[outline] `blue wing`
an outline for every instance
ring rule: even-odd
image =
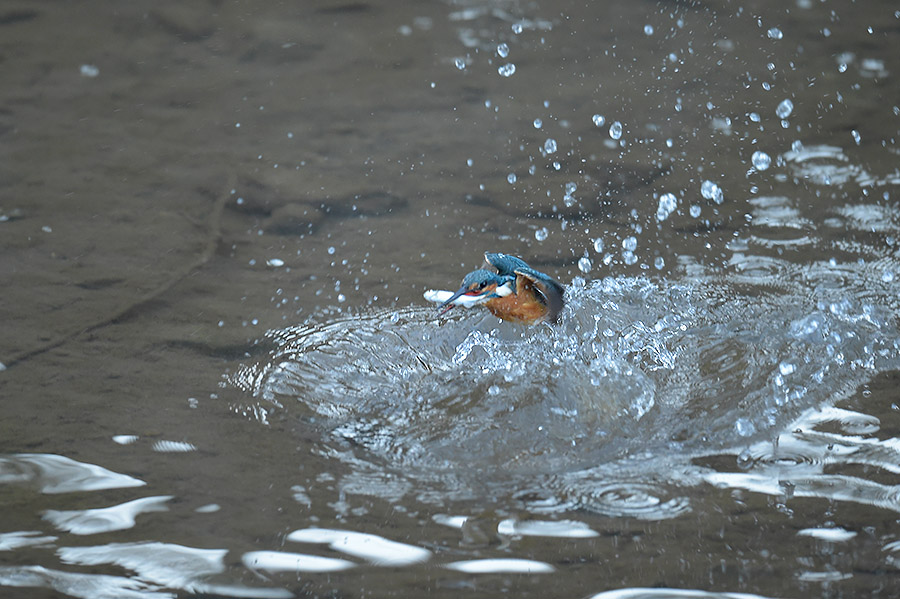
[[[495,270],[498,274],[510,276],[514,275],[517,269],[523,269],[532,270],[527,263],[517,257],[511,255],[500,253],[494,253],[486,252],[484,255],[486,264],[490,270]]]

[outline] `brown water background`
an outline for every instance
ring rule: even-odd
[[[61,536],[48,544],[0,552],[3,567],[39,566],[78,573],[124,575],[118,566],[61,565],[55,547],[151,541],[230,551],[220,582],[286,588],[298,596],[486,596],[581,597],[615,588],[656,586],[788,596],[898,596],[900,580],[889,543],[900,536],[894,509],[815,498],[796,499],[784,510],[771,495],[709,486],[694,489],[692,512],[657,522],[576,512],[552,516],[582,520],[601,534],[584,542],[524,536],[511,550],[491,531],[498,520],[517,516],[515,501],[449,500],[443,509],[414,500],[345,495],[330,484],[351,467],[317,450],[322,432],[221,382],[242,363],[267,359],[266,329],[421,304],[425,288],[453,289],[486,250],[514,253],[567,284],[575,277],[690,277],[693,268],[721,268],[731,259],[728,246],[747,225],[748,200],[761,196],[786,196],[815,218],[804,225],[816,242],[791,246],[793,264],[855,257],[854,244],[889,248],[897,223],[894,216],[855,230],[826,220],[850,204],[877,204],[892,216],[897,193],[900,18],[892,2],[382,2],[8,2],[0,6],[0,347],[1,450],[5,455],[56,454],[141,479],[153,495],[172,496],[168,511],[141,516],[135,530],[76,538],[54,530],[42,515],[48,509],[80,510],[133,500],[130,489],[53,495],[13,482],[0,487],[3,532],[32,531]],[[257,578],[239,563],[242,552],[284,548],[286,533],[310,525],[361,531],[428,548],[445,560],[505,556],[549,562],[555,574],[462,574],[427,566]],[[849,180],[809,182],[785,169],[753,170],[753,151],[783,156],[795,140],[843,149]],[[895,372],[883,372],[849,394],[851,405],[880,419],[882,439],[898,434]],[[859,534],[850,546],[797,537],[797,530],[836,524]],[[47,584],[17,586],[6,569],[3,596],[91,596]],[[592,240],[617,248],[629,235],[638,238],[641,259],[630,265],[618,255],[605,266]],[[680,207],[661,227],[633,226],[655,212],[664,192],[676,193]],[[437,513],[464,514],[486,523],[469,537],[434,522]],[[700,198],[700,183],[711,178],[725,191],[722,205]],[[775,108],[788,97],[794,106],[783,127]],[[607,133],[613,120],[624,124],[623,146]],[[186,443],[195,451],[165,451],[158,441]],[[875,478],[894,489],[897,474],[879,470]],[[569,181],[578,184],[571,207],[564,197]],[[219,511],[201,517],[193,510],[212,503]],[[124,434],[140,437],[128,446],[111,441]],[[756,253],[781,257],[778,242]],[[192,587],[160,585],[188,597]],[[510,62],[516,72],[507,78],[497,70]],[[690,205],[703,206],[701,219],[689,215]],[[294,499],[300,484],[309,501]]]

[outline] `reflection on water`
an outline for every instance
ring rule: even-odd
[[[658,588],[630,588],[600,593],[592,596],[589,599],[766,599],[758,595],[742,593],[720,593],[697,590]]]
[[[0,456],[0,484],[27,482],[35,484],[42,493],[53,494],[144,486],[144,482],[126,475],[115,473],[96,465],[83,463],[58,455],[34,454],[20,454],[12,456]]]
[[[170,496],[158,496],[141,498],[111,507],[76,511],[47,510],[44,514],[44,519],[50,522],[59,529],[79,535],[87,535],[126,529],[134,526],[136,516],[141,513],[156,511],[167,511],[165,503],[174,497]]]

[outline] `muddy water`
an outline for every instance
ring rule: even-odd
[[[898,236],[900,17],[890,2],[798,2],[785,5],[709,3],[430,2],[426,3],[7,3],[0,7],[0,309],[1,481],[0,578],[4,596],[53,597],[523,596],[698,597],[896,596],[900,590],[897,373],[900,363]],[[439,321],[421,296],[426,289],[452,289],[487,249],[514,253],[566,283],[569,303],[558,327],[517,328],[471,310]]]

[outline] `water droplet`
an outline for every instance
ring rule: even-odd
[[[759,171],[765,171],[770,167],[771,163],[771,157],[764,152],[760,151],[755,151],[752,156],[751,160],[754,167]]]
[[[722,204],[724,200],[723,193],[721,189],[718,185],[708,180],[704,180],[701,186],[701,196],[706,199],[715,201],[718,204]]]
[[[795,366],[788,362],[781,362],[779,365],[779,371],[781,375],[786,376],[792,374],[795,370]]]
[[[625,238],[622,242],[622,247],[626,250],[633,252],[637,247],[637,240],[635,236],[630,236]]]
[[[780,119],[785,119],[792,113],[793,107],[793,102],[789,99],[785,99],[781,101],[776,109],[776,114]]]
[[[523,29],[523,25],[519,23],[516,23],[511,26],[512,31],[517,35],[522,33]]]
[[[535,129],[540,129],[542,126],[542,119],[538,118],[534,118],[533,125]]]
[[[689,210],[690,215],[694,218],[698,218],[700,216],[701,212],[701,207],[697,205],[692,205]]]
[[[506,43],[502,43],[497,46],[497,53],[500,57],[505,58],[509,55],[509,48]]]
[[[507,177],[507,180],[509,184],[513,184],[517,182],[517,177],[515,173],[509,173]]]
[[[643,30],[645,34],[645,35],[649,36],[653,34],[654,33],[654,29],[652,25],[648,24],[644,26]]]
[[[757,122],[756,123],[760,122],[761,118],[759,114],[755,112],[752,112],[748,114],[748,118],[753,122]]]
[[[618,121],[614,121],[610,126],[609,130],[609,134],[610,138],[617,140],[621,138],[623,133],[623,127],[622,123]]]
[[[512,63],[508,63],[503,65],[498,68],[498,72],[501,76],[506,77],[510,77],[515,73],[516,69],[515,65]]]
[[[658,221],[664,221],[677,207],[677,198],[671,193],[665,193],[660,197],[656,217]]]
[[[543,147],[545,154],[554,154],[557,150],[557,143],[553,138],[548,138],[545,142]]]
[[[860,145],[861,136],[857,130],[852,130],[851,133],[856,145]]]
[[[545,227],[541,227],[541,228],[535,231],[535,239],[540,242],[546,240],[549,234],[549,230]]]
[[[584,256],[578,260],[578,267],[581,272],[587,274],[592,268],[592,262],[588,257]]]
[[[755,425],[749,420],[745,418],[740,418],[735,422],[734,426],[736,433],[740,436],[745,437],[753,435],[756,431]]]
[[[768,37],[775,40],[780,40],[783,38],[783,34],[781,30],[777,28],[770,28],[767,33]]]
[[[573,182],[567,182],[565,185],[565,189],[566,195],[570,195],[574,193],[577,189],[577,184]]]
[[[605,117],[599,114],[595,114],[592,116],[592,120],[595,126],[600,127],[604,125],[606,121]]]
[[[654,261],[654,265],[657,270],[659,270],[663,269],[665,265],[665,261],[663,257],[659,256],[657,257],[656,257]]]
[[[593,245],[594,249],[597,253],[601,253],[603,251],[604,247],[604,243],[602,239],[598,237],[593,241]]]
[[[99,76],[100,71],[98,67],[94,65],[88,64],[82,64],[80,67],[80,74],[86,77],[93,78]]]
[[[466,68],[466,64],[465,59],[461,58],[456,58],[455,61],[455,65],[459,70],[463,70]]]

